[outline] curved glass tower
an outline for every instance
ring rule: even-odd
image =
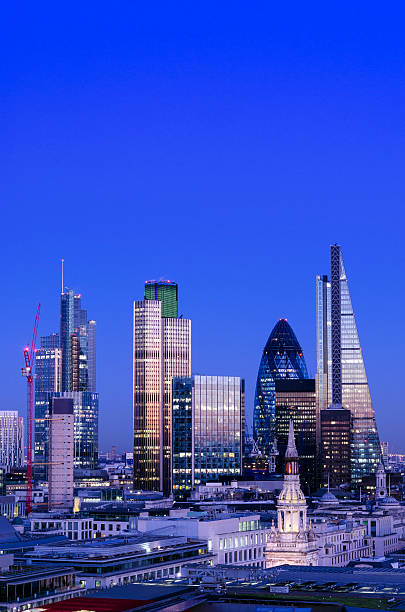
[[[253,422],[254,430],[254,437],[261,452],[266,456],[270,454],[274,441],[275,419],[275,379],[307,379],[308,375],[305,361],[301,347],[287,319],[280,319],[274,327],[265,346],[259,367],[256,386]]]

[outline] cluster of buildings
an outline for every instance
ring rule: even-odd
[[[270,572],[282,566],[344,568],[359,562],[366,564],[398,554],[405,537],[405,507],[402,502],[403,479],[401,457],[389,456],[387,443],[380,444],[340,247],[331,246],[331,274],[316,278],[317,342],[317,377],[310,378],[302,349],[287,319],[278,320],[265,345],[258,369],[253,411],[253,437],[246,436],[245,387],[243,377],[191,374],[191,321],[179,314],[177,283],[169,281],[147,281],[143,299],[133,303],[133,450],[120,456],[114,448],[103,456],[98,449],[98,394],[96,390],[96,322],[89,319],[80,295],[62,287],[59,332],[41,338],[35,357],[35,418],[33,510],[27,518],[22,419],[14,412],[0,412],[0,513],[10,521],[0,542],[5,567],[2,574],[5,592],[10,593],[10,608],[17,612],[36,598],[43,605],[93,590],[112,589],[145,582],[209,576],[213,568],[231,580],[234,572]],[[18,572],[25,587],[13,590]],[[41,588],[47,581],[56,588]]]

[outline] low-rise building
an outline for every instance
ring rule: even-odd
[[[78,596],[84,593],[85,589],[77,583],[76,577],[77,573],[72,567],[54,567],[26,566],[14,564],[12,555],[0,555],[0,608],[2,612],[17,612],[35,607],[37,609],[44,605]]]
[[[46,563],[54,567],[70,565],[77,571],[81,586],[89,589],[108,588],[116,585],[162,578],[180,576],[184,564],[204,562],[211,563],[215,557],[208,549],[207,543],[198,540],[185,537],[175,537],[143,535],[139,534],[93,540],[89,542],[70,542],[52,546],[39,546],[20,558],[34,565]]]
[[[140,532],[145,533],[165,534],[175,536],[185,536],[207,541],[208,551],[215,555],[215,563],[227,563],[237,565],[264,567],[264,554],[267,536],[269,529],[262,526],[260,520],[260,515],[251,513],[232,513],[216,511],[212,512],[191,512],[186,509],[172,511],[168,517],[151,517],[142,512],[138,519],[130,519],[130,527],[136,527]]]

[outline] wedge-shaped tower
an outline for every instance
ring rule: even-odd
[[[326,276],[317,276],[317,379],[319,410],[327,409],[330,403],[350,410],[352,415],[351,450],[351,478],[354,483],[360,482],[362,478],[376,472],[380,457],[380,447],[375,418],[359,338],[340,246],[334,244],[331,248],[331,273],[330,282]]]

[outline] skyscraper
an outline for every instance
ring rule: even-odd
[[[134,302],[133,369],[134,476],[134,489],[171,492],[171,417],[172,377],[191,376],[191,321],[187,319],[163,316],[162,309],[171,314],[177,313],[177,285],[171,283],[171,292],[176,287],[176,305],[175,310],[163,301],[167,298],[167,293],[163,292],[158,299],[148,299]]]
[[[172,480],[174,497],[185,498],[195,486],[226,476],[235,477],[241,475],[243,450],[245,417],[244,412],[244,380],[238,377],[196,375],[191,378],[173,378],[172,415]]]
[[[68,289],[61,292],[60,311],[60,335],[54,334],[41,338],[40,348],[35,355],[35,413],[34,474],[36,479],[46,480],[48,476],[49,454],[49,418],[50,402],[52,397],[69,397],[74,400],[74,439],[75,467],[96,468],[98,463],[98,394],[96,390],[96,321],[87,321],[87,310],[82,308],[81,295]]]
[[[352,422],[351,414],[350,410],[345,409],[331,405],[329,409],[321,410],[320,415],[320,483],[324,488],[328,483],[332,487],[337,487],[351,482],[351,451],[350,444],[351,440]]]
[[[275,380],[282,379],[307,379],[308,375],[305,361],[301,347],[291,327],[285,319],[280,319],[274,327],[265,346],[262,356],[257,377],[254,410],[254,437],[262,454],[268,457],[273,446],[275,429]]]
[[[74,441],[74,425],[73,400],[64,398],[52,398],[50,410],[49,476],[49,493],[48,506],[50,510],[68,509],[72,509],[73,505],[73,483]]]
[[[51,396],[62,390],[62,351],[60,347],[58,334],[53,334],[40,338],[40,345],[35,354],[35,410],[34,433],[34,478],[37,480],[47,480],[48,474],[49,414]]]
[[[275,434],[279,452],[277,464],[277,472],[282,474],[283,461],[287,446],[290,420],[293,421],[296,443],[300,459],[300,469],[301,481],[304,491],[308,494],[308,488],[312,491],[316,490],[318,484],[317,447],[317,408],[315,384],[315,379],[276,379],[275,384],[276,417],[275,424]]]
[[[333,245],[330,252],[331,258],[331,273],[330,282],[325,276],[317,278],[317,373],[319,404],[321,410],[325,409],[329,403],[349,409],[352,416],[351,449],[351,478],[354,483],[359,483],[364,477],[376,472],[380,456],[380,448],[377,430],[359,338],[340,246]]]
[[[18,416],[18,411],[0,411],[0,467],[7,471],[14,467],[22,467],[24,464],[24,431],[23,418]]]

